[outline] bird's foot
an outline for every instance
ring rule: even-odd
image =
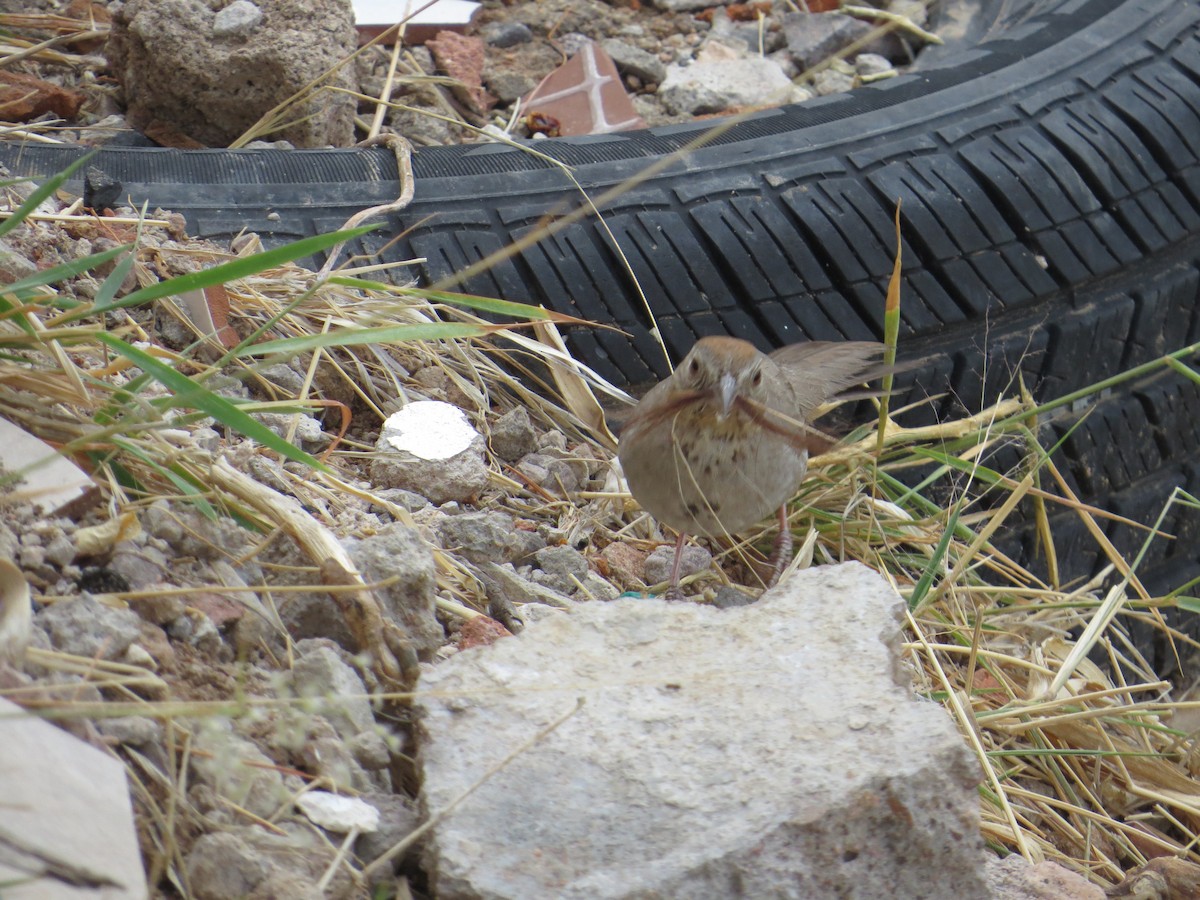
[[[771,573],[766,585],[767,590],[777,585],[782,574],[792,560],[794,543],[792,533],[787,521],[787,511],[786,506],[782,506],[779,511],[779,520],[780,528],[775,540],[769,564],[771,568]]]

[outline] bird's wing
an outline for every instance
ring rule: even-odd
[[[801,411],[807,416],[813,409],[845,389],[881,377],[889,371],[895,371],[882,363],[884,345],[876,342],[819,342],[815,341],[784,346],[768,355],[783,369],[792,388]]]

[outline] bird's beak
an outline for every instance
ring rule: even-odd
[[[737,390],[737,384],[733,374],[726,373],[721,375],[719,382],[719,390],[721,405],[721,411],[720,415],[722,419],[729,415],[736,398]]]

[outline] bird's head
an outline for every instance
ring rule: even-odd
[[[694,392],[713,403],[720,418],[728,416],[740,398],[761,402],[764,377],[763,366],[768,358],[745,340],[727,337],[707,337],[699,340],[675,371],[674,375],[681,390]]]

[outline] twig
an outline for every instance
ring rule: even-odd
[[[382,145],[389,147],[395,153],[401,185],[400,197],[390,203],[368,208],[352,215],[343,226],[341,230],[347,230],[355,227],[370,218],[400,211],[407,207],[414,197],[415,183],[411,162],[412,146],[406,139],[398,135],[389,134],[365,140],[356,146],[363,147]],[[327,259],[317,275],[320,280],[326,279],[331,272],[338,256],[345,244],[341,242],[331,248]]]

